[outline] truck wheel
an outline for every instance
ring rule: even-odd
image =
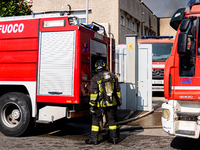
[[[31,115],[31,102],[29,97],[22,93],[14,92],[10,93],[8,93],[0,97],[0,130],[4,135],[9,136],[20,136],[24,134],[28,129],[30,123]]]

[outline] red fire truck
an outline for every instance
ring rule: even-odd
[[[164,79],[163,81],[164,75],[164,71],[165,63],[169,56],[170,56],[174,40],[173,39],[172,40],[173,36],[143,36],[142,39],[138,39],[138,44],[152,44],[152,91],[159,91],[164,92]]]
[[[165,66],[164,85],[164,90],[165,98],[168,99],[168,102],[163,104],[162,107],[163,109],[162,122],[163,129],[168,133],[173,135],[194,138],[199,138],[200,128],[200,66],[200,30],[200,5],[199,1],[192,0],[188,3],[191,10],[185,12],[185,8],[178,9],[172,17],[170,24],[177,32],[171,55],[167,61]]]
[[[104,35],[98,33],[97,30],[103,27],[93,22],[91,25],[78,24],[78,19],[75,17],[64,15],[60,13],[57,14],[35,15],[27,16],[0,18],[0,131],[7,136],[19,136],[28,131],[30,125],[34,123],[50,123],[63,118],[70,118],[82,116],[87,112],[90,89],[90,83],[91,77],[95,74],[94,67],[95,62],[100,58],[106,61],[109,65],[110,59],[114,60],[114,39],[111,39]],[[112,50],[112,55],[110,58],[110,47]],[[114,66],[113,64],[112,70],[114,70]]]

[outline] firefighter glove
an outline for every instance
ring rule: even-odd
[[[95,112],[95,107],[94,106],[90,106],[90,111],[93,115]]]
[[[119,98],[117,105],[120,106],[122,105],[122,100],[123,99]]]

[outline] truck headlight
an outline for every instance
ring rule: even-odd
[[[170,110],[168,109],[163,109],[162,113],[162,117],[166,119],[169,119],[170,117]]]

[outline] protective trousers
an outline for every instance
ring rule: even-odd
[[[116,106],[113,106],[109,107],[103,108],[104,113],[105,113],[108,124],[108,126],[110,134],[110,138],[113,139],[117,139],[118,135],[117,134],[117,128],[118,128],[116,124],[116,113],[117,111]],[[92,116],[92,120],[91,135],[91,139],[93,140],[97,140],[98,136],[99,128],[99,123],[102,119],[102,108],[98,107],[97,107],[94,114]]]

